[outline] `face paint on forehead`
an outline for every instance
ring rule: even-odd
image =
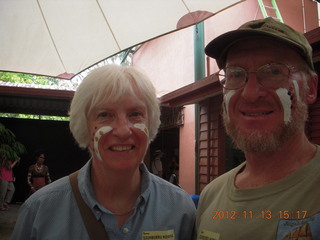
[[[147,137],[149,137],[149,133],[148,129],[145,124],[141,123],[137,123],[133,125],[134,127],[139,129],[146,134]]]
[[[102,127],[96,131],[94,138],[94,151],[99,160],[102,160],[102,158],[99,151],[99,141],[102,136],[107,133],[111,131],[113,128],[109,126],[104,126]]]
[[[224,95],[224,99],[225,109],[227,117],[228,122],[230,120],[229,113],[229,104],[231,97],[235,94],[236,90],[231,90],[226,94]]]
[[[294,109],[299,101],[300,101],[299,88],[299,87],[296,81],[293,81],[293,83],[289,88],[289,89],[284,88],[280,88],[276,90],[276,94],[277,94],[281,102],[283,108],[284,114],[284,122],[286,126],[291,120],[292,110],[293,109]]]

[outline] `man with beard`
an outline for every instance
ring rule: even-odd
[[[320,148],[309,141],[304,131],[304,127],[308,112],[308,104],[314,103],[317,97],[318,77],[314,70],[312,59],[312,49],[304,36],[290,27],[271,18],[260,20],[255,20],[244,24],[238,29],[224,34],[214,39],[206,46],[205,51],[208,56],[215,58],[220,69],[217,74],[224,90],[223,114],[226,131],[231,137],[235,146],[245,153],[246,161],[237,167],[211,182],[201,193],[197,216],[197,223],[198,239],[290,239],[293,235],[298,238],[303,236],[307,239],[320,239]]]

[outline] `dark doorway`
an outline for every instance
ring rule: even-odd
[[[6,118],[0,118],[1,123],[5,125],[9,129],[16,135],[16,139],[26,147],[27,153],[22,156],[20,164],[14,167],[13,171],[16,180],[14,184],[16,189],[12,202],[23,202],[29,193],[29,187],[27,184],[27,172],[30,165],[36,163],[33,154],[38,149],[42,149],[45,151],[46,159],[44,163],[49,169],[52,181],[54,181],[82,167],[89,160],[89,154],[86,150],[82,150],[77,146],[73,137],[69,130],[69,122],[41,120],[22,119]]]
[[[169,179],[170,175],[170,169],[171,161],[173,157],[176,157],[178,164],[179,162],[179,127],[173,127],[175,128],[164,129],[166,130],[161,130],[158,134],[155,140],[151,143],[150,148],[150,156],[152,160],[153,156],[153,155],[155,151],[159,149],[163,152],[165,153],[165,155],[163,159],[162,158],[163,171],[163,178],[167,180]]]

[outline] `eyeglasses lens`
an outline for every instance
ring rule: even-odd
[[[290,74],[290,68],[284,64],[272,63],[273,64],[268,64],[260,67],[257,71],[247,71],[240,67],[228,67],[219,71],[218,74],[219,80],[223,87],[230,90],[236,90],[242,88],[246,84],[248,77],[248,73],[256,73],[257,78],[259,82],[262,86],[270,88],[274,88],[287,87],[288,83],[288,79]]]

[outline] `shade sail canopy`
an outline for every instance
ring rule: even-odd
[[[0,0],[0,71],[9,71],[35,74],[69,79],[91,66],[119,52],[146,41],[176,30],[185,27],[199,22],[241,1],[238,0],[116,0]],[[180,21],[183,16],[189,20],[184,23]],[[202,14],[190,14],[198,11]],[[193,21],[189,22],[191,17]],[[185,17],[189,14],[189,18]]]

